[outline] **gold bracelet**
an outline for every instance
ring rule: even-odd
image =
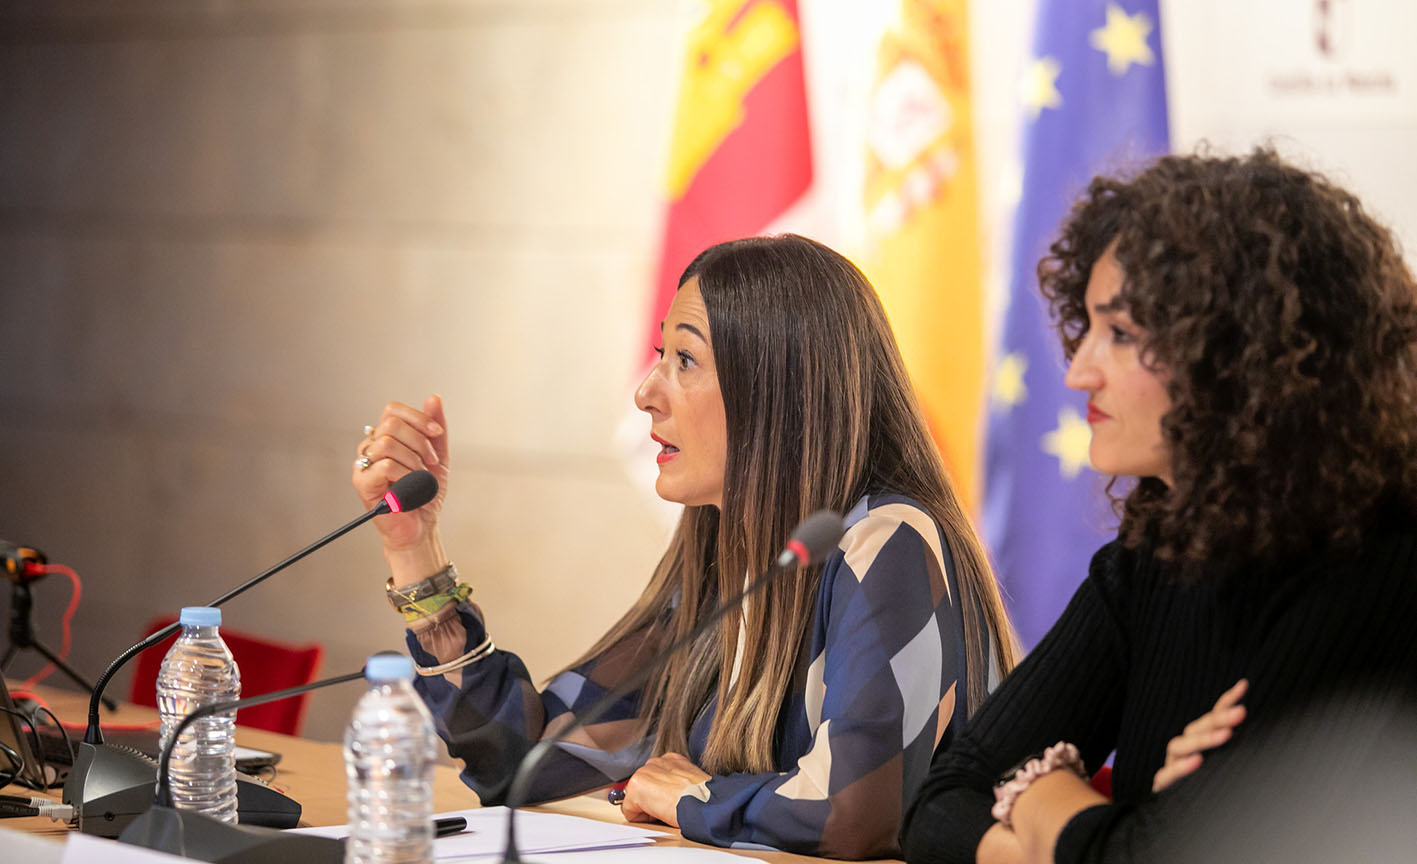
[[[415,664],[415,670],[420,676],[427,677],[439,676],[479,661],[491,655],[496,649],[489,634],[477,647],[459,657],[439,665],[431,667],[423,667]]]

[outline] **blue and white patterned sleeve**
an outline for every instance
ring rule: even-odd
[[[449,754],[463,763],[462,780],[477,793],[484,806],[502,803],[516,766],[536,741],[565,727],[619,683],[635,666],[635,653],[642,639],[632,636],[589,661],[556,676],[539,692],[518,655],[501,650],[445,675],[416,678],[415,685],[433,715],[437,732],[447,745]],[[575,732],[545,759],[530,790],[531,802],[567,796],[625,779],[648,758],[654,739],[643,734],[638,716],[639,691],[618,702],[597,721]],[[405,636],[412,657],[420,666],[431,667],[461,655],[481,644],[487,633],[478,607],[463,601],[413,625]]]
[[[961,708],[963,640],[948,550],[934,521],[912,501],[889,495],[854,510],[839,549],[824,565],[804,694],[805,720],[800,751],[780,772],[718,776],[691,788],[681,797],[676,814],[686,838],[728,847],[766,847],[837,858],[887,857],[896,854],[903,808],[927,775],[933,751]]]

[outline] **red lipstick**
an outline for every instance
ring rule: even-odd
[[[1110,419],[1111,416],[1102,411],[1094,404],[1090,402],[1087,405],[1087,415],[1086,419],[1089,424],[1095,424],[1103,420]]]
[[[662,465],[672,460],[680,453],[676,446],[651,432],[651,437],[653,441],[661,445],[661,451],[657,454],[656,459],[657,463]]]

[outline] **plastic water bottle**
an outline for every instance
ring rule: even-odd
[[[356,703],[344,741],[348,797],[349,836],[346,846],[345,864],[412,864],[432,861],[433,829],[432,773],[438,744],[430,713],[412,686],[413,662],[406,656],[382,654],[369,658],[364,674],[371,687]]]
[[[240,698],[240,675],[236,663],[217,630],[221,622],[221,610],[213,607],[185,607],[180,612],[181,634],[163,660],[157,680],[157,701],[161,717],[161,742],[165,748],[181,720],[198,707]],[[237,823],[237,794],[235,764],[234,710],[197,720],[186,728],[172,751],[169,774],[173,803],[178,808],[200,812],[224,822]]]

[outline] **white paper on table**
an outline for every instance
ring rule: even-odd
[[[656,837],[668,836],[663,832],[634,825],[611,823],[569,815],[518,810],[516,816],[518,847],[522,854],[617,849],[651,844]],[[462,833],[441,838],[435,842],[434,857],[439,861],[502,855],[506,842],[507,808],[489,807],[436,814],[435,818],[462,817],[468,821],[467,829]],[[348,837],[347,825],[318,828],[292,829],[300,833],[336,838]]]
[[[65,846],[61,864],[171,864],[190,863],[189,859],[137,846],[130,845],[81,833],[70,834]]]
[[[586,851],[567,851],[542,853],[542,864],[632,864],[637,861],[646,864],[745,864],[749,859],[723,851],[691,847],[653,846],[641,846],[615,849]]]

